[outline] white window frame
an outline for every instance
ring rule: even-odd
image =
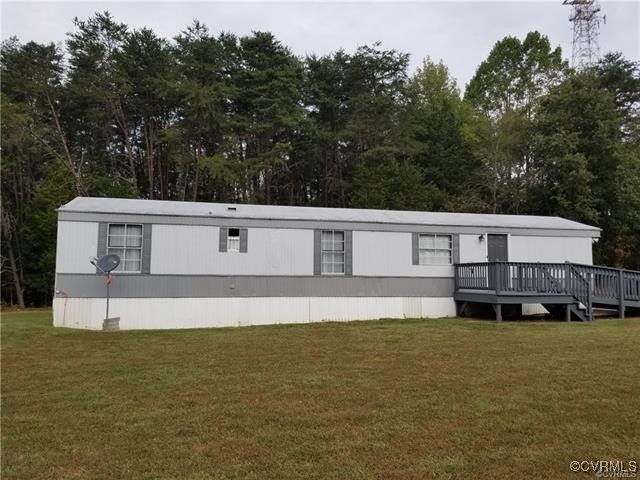
[[[342,230],[321,230],[320,241],[320,269],[321,275],[336,276],[344,276],[346,271],[346,232]],[[323,261],[326,252],[327,254],[342,253],[343,257],[342,264],[342,272],[331,272],[325,271],[325,265],[338,265],[340,264],[332,261],[331,263]],[[335,237],[335,233],[341,233],[343,238],[342,243],[342,251],[333,249],[325,251],[323,238],[325,233],[332,233],[332,246],[336,244]]]
[[[142,268],[144,252],[144,225],[136,223],[122,223],[108,223],[107,228],[106,251],[108,255],[110,250],[120,250],[124,251],[124,257],[121,257],[120,266],[113,272],[122,273],[138,274],[142,273]],[[133,250],[140,250],[140,270],[125,270],[126,260],[126,249]],[[127,232],[127,228],[131,226],[139,227],[141,228],[140,241],[140,247],[126,246]],[[122,225],[125,227],[124,244],[123,246],[110,246],[110,238],[118,235],[110,235],[112,225],[113,226],[119,226]],[[122,264],[122,269],[119,268]]]
[[[229,253],[240,253],[240,244],[241,232],[240,234],[241,229],[236,227],[227,228],[227,247],[226,251]],[[238,236],[231,236],[230,234],[231,230],[238,230]]]
[[[442,266],[449,266],[453,265],[453,234],[438,234],[420,233],[418,240],[418,261],[419,265]],[[449,263],[443,263],[423,262],[421,252],[429,252],[433,253],[440,252],[445,252],[445,251],[449,253]],[[434,241],[434,248],[421,248],[420,243],[420,239],[424,237],[433,237]],[[437,238],[448,237],[449,242],[449,246],[447,249],[441,248],[436,248],[437,242]]]

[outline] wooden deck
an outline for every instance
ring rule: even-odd
[[[455,289],[454,298],[460,315],[464,314],[468,303],[492,304],[498,321],[502,320],[502,305],[525,304],[541,304],[556,315],[560,309],[564,309],[565,319],[577,318],[581,320],[592,320],[594,307],[617,309],[620,317],[624,318],[626,309],[640,308],[640,272],[607,267],[568,263],[483,262],[455,264]]]

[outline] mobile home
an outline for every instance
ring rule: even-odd
[[[396,211],[203,203],[79,197],[59,208],[58,219],[54,325],[101,330],[105,314],[105,278],[89,260],[110,253],[122,258],[110,287],[112,316],[119,318],[119,329],[156,329],[230,326],[339,320],[417,317],[443,317],[456,315],[454,264],[494,261],[592,264],[592,243],[601,235],[598,228],[556,217]]]

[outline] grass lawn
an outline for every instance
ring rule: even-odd
[[[2,479],[347,479],[504,478],[533,479],[594,478],[593,474],[572,473],[568,467],[571,460],[640,460],[640,320],[598,320],[590,324],[554,322],[502,323],[454,319],[386,321],[171,331],[94,332],[52,328],[50,311],[2,314]]]

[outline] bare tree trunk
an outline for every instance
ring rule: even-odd
[[[324,159],[324,187],[323,191],[324,199],[321,206],[328,207],[330,182],[329,177],[329,156],[325,151],[323,155]]]
[[[194,179],[193,181],[192,196],[192,201],[195,202],[197,201],[198,191],[199,178],[199,174],[200,170],[197,164],[196,163]]]
[[[271,192],[272,174],[272,170],[271,166],[267,166],[265,169],[265,204],[270,206],[271,202]]]
[[[132,185],[138,194],[139,192],[137,178],[135,167],[135,162],[128,125],[127,119],[119,100],[118,98],[117,104],[111,101],[111,107],[117,124],[122,132],[125,146],[125,150],[127,154],[129,171],[130,171]]]
[[[8,257],[13,281],[14,288],[16,295],[17,302],[19,307],[23,308],[25,307],[24,298],[24,288],[20,278],[18,266],[14,255],[12,241],[7,242]]]
[[[196,145],[195,152],[195,168],[193,184],[192,193],[192,201],[195,202],[197,201],[198,189],[199,189],[200,173],[199,163],[201,151],[200,147]]]
[[[79,174],[74,165],[59,118],[58,114],[47,91],[46,96],[54,122],[63,153],[61,157],[74,178],[74,180],[76,191],[79,196],[87,196],[87,191],[82,182]]]
[[[152,199],[154,198],[154,173],[153,150],[153,127],[149,123],[145,121],[145,139],[146,147],[147,167],[147,171],[149,194],[149,198]]]
[[[6,240],[6,246],[16,298],[19,306],[25,308],[23,292],[24,294],[24,288],[18,264],[15,256],[13,244],[13,239],[15,231],[15,222],[3,204],[0,204],[1,216],[1,222],[3,234]]]
[[[139,193],[139,190],[135,166],[135,158],[134,160],[133,150],[128,132],[127,132],[125,128],[124,133],[125,148],[127,152],[129,170],[130,172],[132,184],[136,192]]]
[[[160,199],[163,200],[168,199],[166,194],[168,190],[167,186],[166,177],[164,173],[163,162],[164,155],[165,153],[161,143],[157,151],[158,152],[157,167],[159,180],[160,194]]]
[[[344,187],[343,176],[343,157],[339,149],[336,149],[337,159],[337,164],[336,162],[337,169],[336,176],[339,183],[338,187],[340,203],[338,206],[342,208],[346,205],[346,196]]]

